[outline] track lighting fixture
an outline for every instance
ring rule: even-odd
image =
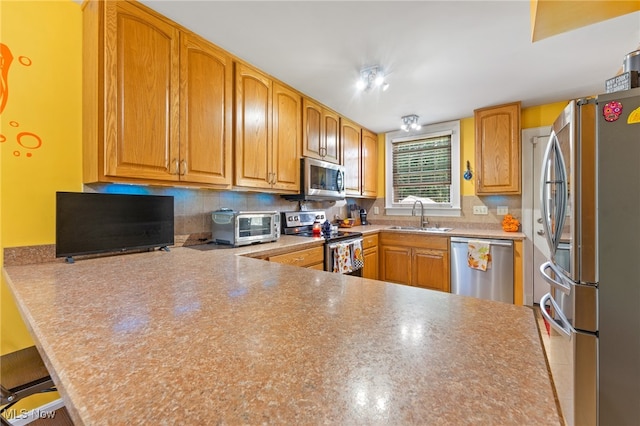
[[[376,87],[380,87],[384,91],[388,89],[389,85],[385,80],[385,75],[380,66],[375,66],[369,67],[362,69],[360,73],[360,77],[357,83],[357,89],[364,91],[368,91]]]
[[[414,115],[408,115],[402,117],[402,122],[401,129],[405,131],[416,130],[417,130],[421,129],[421,125],[418,123],[419,117],[420,116]]]

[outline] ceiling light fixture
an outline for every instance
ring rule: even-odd
[[[381,87],[384,92],[388,89],[389,85],[385,80],[385,75],[380,66],[372,66],[362,69],[360,72],[360,77],[356,85],[358,89],[364,91],[368,91],[375,87]]]
[[[408,131],[413,130],[420,130],[422,126],[418,123],[419,117],[420,116],[414,115],[408,115],[402,117],[402,122],[401,129],[408,132]]]

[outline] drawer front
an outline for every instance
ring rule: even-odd
[[[376,247],[377,247],[378,243],[378,234],[373,234],[375,235],[367,235],[363,236],[363,249],[365,250],[369,248]]]
[[[406,232],[381,232],[381,245],[390,245],[405,246],[448,250],[449,244],[449,237],[447,236],[429,235]]]
[[[322,247],[317,247],[280,255],[270,257],[269,260],[270,261],[296,266],[304,267],[316,264],[322,264],[324,261],[324,251]]]

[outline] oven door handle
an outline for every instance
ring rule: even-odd
[[[352,259],[352,272],[358,271],[364,267],[364,265],[357,267],[353,264],[353,254],[354,250],[353,247],[355,242],[360,242],[361,246],[364,241],[362,237],[358,238],[354,238],[337,242],[331,244],[327,244],[328,252],[331,256],[330,261],[331,266],[334,261],[333,257],[334,255],[335,249],[341,245],[349,245],[350,255]]]
[[[331,244],[328,245],[329,249],[333,250],[339,246],[340,245],[344,244],[353,245],[353,241],[354,242],[358,241],[363,242],[363,239],[359,238],[357,239],[355,239],[345,240]]]

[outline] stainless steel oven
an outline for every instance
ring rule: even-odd
[[[331,272],[357,276],[362,276],[364,264],[364,259],[362,243],[363,243],[363,237],[361,233],[357,232],[337,232],[340,234],[326,240],[325,245],[325,271],[331,271]]]
[[[297,211],[293,212],[282,212],[282,234],[321,239],[324,241],[324,270],[339,273],[358,276],[362,276],[362,270],[364,266],[363,243],[362,233],[356,232],[341,231],[333,226],[330,233],[322,233],[321,229],[323,224],[327,221],[325,211]]]

